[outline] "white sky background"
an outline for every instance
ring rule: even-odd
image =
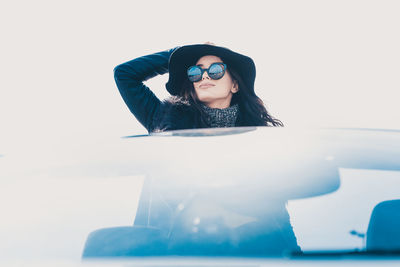
[[[288,126],[326,126],[400,129],[400,109],[398,103],[400,84],[400,1],[394,1],[231,1],[174,1],[1,1],[0,8],[1,45],[0,78],[0,154],[5,154],[21,146],[45,147],[57,143],[77,143],[84,137],[108,137],[113,138],[146,132],[130,113],[119,94],[113,78],[113,69],[116,65],[140,56],[181,45],[211,41],[254,58],[257,67],[256,92],[264,101],[271,114],[280,119]],[[164,85],[169,75],[164,75],[146,82],[161,99],[167,96]]]

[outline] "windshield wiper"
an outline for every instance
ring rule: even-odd
[[[331,250],[323,251],[313,251],[299,252],[295,252],[290,255],[290,257],[294,258],[315,257],[322,257],[326,258],[333,257],[400,257],[400,250],[368,250],[370,251],[360,250],[356,249],[357,250],[335,250],[329,251]]]

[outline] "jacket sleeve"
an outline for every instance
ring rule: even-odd
[[[152,125],[154,116],[159,112],[161,102],[156,96],[143,82],[158,75],[164,74],[168,72],[168,63],[170,55],[176,48],[152,54],[140,57],[119,65],[114,68],[114,79],[121,95],[126,104],[132,113],[143,126],[150,132],[154,126]]]

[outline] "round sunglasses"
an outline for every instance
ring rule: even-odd
[[[197,82],[201,80],[202,80],[203,73],[206,71],[208,75],[211,79],[216,80],[221,79],[224,75],[227,67],[226,64],[217,62],[218,63],[212,63],[209,67],[208,69],[203,69],[199,66],[193,66],[189,67],[187,71],[188,79],[192,82]]]

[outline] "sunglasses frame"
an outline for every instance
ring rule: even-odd
[[[218,80],[222,78],[224,76],[226,72],[227,66],[225,63],[219,62],[215,62],[208,67],[210,68],[205,69],[201,68],[201,67],[196,65],[188,67],[187,72],[187,74],[189,81],[193,82],[197,82],[201,81],[203,76],[204,72],[207,72],[207,75],[213,80]],[[215,79],[210,76],[209,69],[215,64],[224,66],[223,67],[223,73],[221,77],[216,79]],[[200,69],[201,71],[200,79],[195,81],[191,81],[189,77],[189,73],[188,73],[191,68],[194,68],[192,67],[196,67]]]

